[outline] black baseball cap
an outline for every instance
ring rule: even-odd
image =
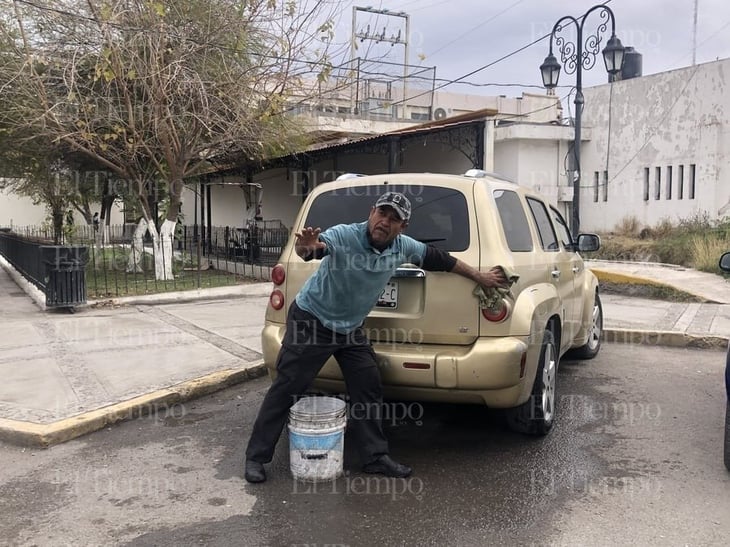
[[[378,198],[375,204],[375,207],[388,206],[394,209],[402,221],[408,221],[411,215],[411,204],[407,197],[401,193],[395,192],[387,192]]]

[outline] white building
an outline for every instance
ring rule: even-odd
[[[644,225],[654,225],[665,218],[673,222],[706,214],[713,221],[730,215],[730,59],[716,61],[586,89],[583,123],[592,129],[582,148],[581,226],[585,229],[602,230],[615,226],[623,217],[634,216]]]
[[[545,157],[551,157],[555,139],[546,143],[530,142],[515,148],[509,141],[511,134],[504,138],[495,135],[495,120],[506,122],[522,121],[531,124],[550,138],[568,140],[571,130],[558,124],[561,108],[553,96],[526,94],[519,98],[476,96],[437,93],[433,103],[445,112],[437,114],[440,119],[415,125],[396,115],[389,119],[316,110],[303,113],[312,116],[321,140],[305,152],[279,159],[255,173],[244,165],[211,176],[206,181],[190,184],[183,199],[183,211],[186,224],[201,223],[208,226],[244,227],[251,210],[251,184],[260,184],[264,191],[260,214],[264,220],[277,220],[290,227],[308,190],[321,183],[333,180],[343,172],[370,174],[389,172],[427,172],[462,173],[473,167],[505,172],[516,177],[521,174],[520,162],[529,162],[537,149],[545,148]],[[544,176],[558,177],[557,162],[542,167]]]

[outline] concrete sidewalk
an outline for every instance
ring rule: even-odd
[[[586,266],[592,270],[603,280],[618,283],[666,285],[677,290],[691,294],[709,303],[730,304],[730,282],[721,276],[675,265],[657,263],[586,260]]]
[[[115,422],[151,412],[174,412],[180,403],[265,373],[261,359],[260,334],[271,284],[267,282],[205,291],[195,291],[190,295],[160,295],[139,301],[78,309],[78,314],[42,310],[11,278],[7,270],[0,267],[0,316],[2,323],[0,349],[0,440],[25,445],[46,446],[72,439]],[[686,292],[690,287],[710,303],[677,303],[603,294],[605,339],[609,341],[703,347],[724,347],[730,330],[730,286],[722,277],[663,266],[590,262],[586,265],[603,275],[625,276],[678,286]]]

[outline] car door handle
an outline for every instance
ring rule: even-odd
[[[551,276],[555,279],[559,279],[561,273],[560,270],[556,269],[551,271]]]

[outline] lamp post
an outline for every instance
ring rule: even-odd
[[[573,148],[575,171],[573,179],[572,215],[571,228],[576,236],[580,228],[580,189],[581,173],[580,154],[581,132],[581,118],[584,101],[582,89],[582,69],[588,70],[593,67],[600,49],[602,37],[606,32],[610,19],[611,27],[611,34],[602,53],[607,71],[612,77],[621,71],[624,57],[624,48],[615,34],[615,19],[612,10],[603,3],[592,7],[578,19],[572,16],[564,16],[555,23],[550,35],[550,52],[540,67],[544,87],[550,91],[556,88],[562,64],[568,74],[576,73],[576,82],[574,140]],[[589,15],[597,11],[601,19],[595,31],[583,39],[584,24]],[[573,23],[577,30],[575,42],[571,42],[558,35],[565,28]],[[553,42],[560,56],[560,63],[553,53]]]

